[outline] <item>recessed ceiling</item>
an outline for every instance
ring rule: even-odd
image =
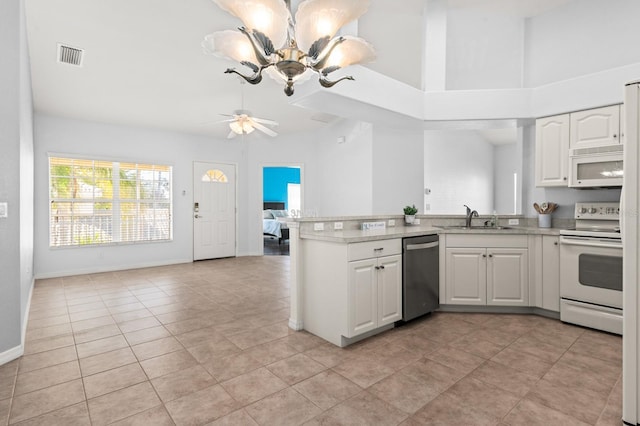
[[[237,77],[224,74],[224,70],[236,64],[203,53],[200,44],[205,35],[219,30],[236,28],[240,21],[223,12],[210,0],[177,1],[173,0],[27,0],[26,5],[28,34],[35,110],[42,113],[85,120],[159,128],[224,138],[229,131],[220,114],[229,114],[241,107],[241,86]],[[312,131],[324,126],[336,118],[289,104],[289,99],[283,93],[282,85],[265,77],[261,84],[244,88],[244,107],[257,116],[280,122],[278,133],[285,134]],[[467,4],[480,4],[484,7],[502,7],[506,4],[529,5],[529,12],[563,4],[569,0],[450,0],[452,6],[461,7]],[[57,62],[58,43],[84,50],[81,68]],[[385,70],[384,61],[396,61],[379,55],[377,70]],[[381,22],[378,28],[385,28],[384,34],[393,34],[393,30]],[[303,84],[318,84],[312,81]]]

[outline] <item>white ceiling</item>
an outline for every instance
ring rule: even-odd
[[[204,36],[217,30],[237,28],[240,22],[219,9],[211,0],[26,0],[27,24],[33,83],[34,103],[36,111],[53,115],[94,121],[142,126],[209,135],[222,138],[228,134],[228,125],[216,122],[241,106],[241,86],[238,78],[222,72],[235,64],[203,53],[200,44]],[[288,134],[319,129],[331,118],[312,111],[290,105],[281,85],[266,76],[260,85],[244,87],[244,106],[255,116],[279,121],[278,133]],[[540,13],[571,0],[449,0],[453,7],[486,7],[495,8],[514,7],[527,16]],[[83,67],[76,67],[58,63],[56,56],[58,42],[85,50]],[[392,11],[395,0],[374,0],[377,9],[386,4],[383,10]],[[385,65],[385,57],[379,57],[377,63]],[[384,33],[389,34],[392,30],[387,28]],[[303,84],[318,84],[312,81]]]

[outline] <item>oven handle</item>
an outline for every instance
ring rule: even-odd
[[[622,249],[622,245],[620,241],[620,243],[612,243],[602,242],[598,241],[598,242],[581,239],[570,239],[566,237],[560,237],[560,244],[580,246],[596,247],[609,248]]]

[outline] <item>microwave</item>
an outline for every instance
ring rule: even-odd
[[[623,152],[624,146],[620,144],[596,147],[582,148],[575,148],[571,150],[569,156],[570,162],[569,187],[587,188],[588,187],[621,187],[623,183]]]

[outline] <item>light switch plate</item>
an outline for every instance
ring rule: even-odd
[[[519,225],[519,219],[509,219],[508,224],[511,225]]]
[[[342,230],[343,228],[343,222],[334,222],[334,230]]]
[[[8,203],[6,202],[0,202],[0,218],[7,218],[8,216]]]
[[[389,219],[388,222],[388,226],[390,227],[394,227],[395,225],[395,220],[393,219]]]
[[[324,223],[314,223],[314,231],[323,231],[324,229]]]

